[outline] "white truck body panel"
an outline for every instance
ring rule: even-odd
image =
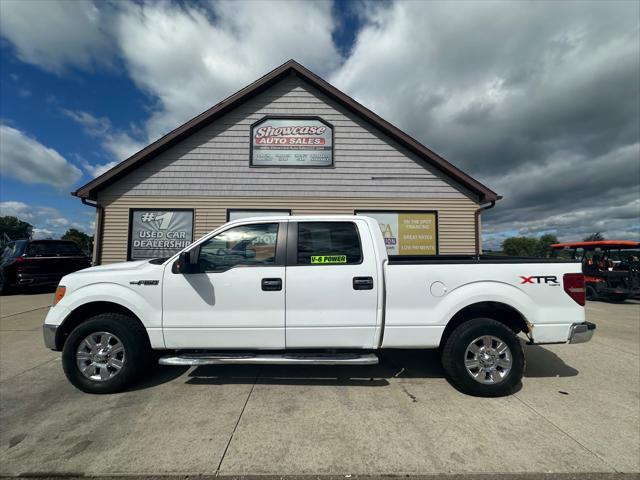
[[[287,267],[286,286],[286,348],[362,348],[371,349],[377,346],[379,287],[368,290],[353,290],[352,281],[354,277],[373,277],[375,287],[383,284],[378,277],[380,271],[374,254],[375,250],[368,223],[364,220],[358,218],[355,222],[358,229],[362,245],[363,257],[362,263],[355,265],[299,265]]]
[[[141,261],[94,267],[65,276],[60,284],[66,286],[66,294],[58,304],[50,309],[44,325],[59,326],[75,309],[92,302],[111,302],[128,309],[146,326],[153,349],[186,349],[383,348],[434,348],[439,346],[446,325],[461,309],[479,302],[498,302],[514,308],[527,320],[535,343],[568,342],[571,326],[585,322],[584,309],[565,292],[562,283],[563,273],[580,273],[580,265],[576,263],[493,263],[489,260],[456,263],[437,260],[411,263],[390,263],[377,222],[367,216],[333,216],[273,217],[245,219],[225,224],[185,249],[190,250],[207,239],[235,226],[259,223],[320,222],[355,222],[362,246],[362,263],[349,265],[246,266],[213,273],[173,274],[172,267],[179,254],[160,264]],[[282,278],[282,291],[262,291],[260,281],[267,277]],[[353,290],[353,277],[373,277],[373,288],[369,290]],[[531,276],[548,276],[557,278],[557,282],[530,283],[522,279]]]
[[[542,275],[554,276],[561,280],[563,274],[577,270],[573,264],[559,263],[525,263],[503,264],[482,263],[478,264],[451,264],[385,265],[386,289],[386,314],[383,347],[437,347],[447,322],[461,309],[479,302],[498,302],[515,308],[533,326],[533,340],[539,343],[567,341],[570,325],[585,322],[584,309],[566,294],[561,283],[522,283],[521,276]]]
[[[285,290],[270,292],[261,291],[260,279],[267,277],[285,277],[285,267],[268,267],[234,268],[219,273],[203,273],[184,275],[171,273],[171,264],[165,266],[165,275],[162,287],[163,295],[163,323],[165,346],[172,349],[199,348],[209,348],[213,345],[223,348],[252,348],[285,349]]]

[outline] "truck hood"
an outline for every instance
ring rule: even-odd
[[[160,281],[164,267],[162,264],[153,264],[146,260],[138,260],[91,267],[67,275],[61,279],[60,285],[66,285],[68,293],[87,285],[99,283],[108,283],[117,284],[128,287],[134,282],[143,281]]]
[[[149,264],[149,260],[136,260],[138,261],[133,261],[114,263],[113,264],[101,265],[87,268],[75,273],[92,273],[129,270],[139,270],[147,266],[159,266],[157,265]]]

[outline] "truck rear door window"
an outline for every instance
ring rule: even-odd
[[[362,263],[362,252],[360,240],[355,223],[350,222],[299,222],[298,227],[297,265],[324,265],[357,264]]]

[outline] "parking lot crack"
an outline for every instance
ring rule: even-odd
[[[49,363],[59,360],[59,359],[54,358],[45,361],[25,370],[22,371],[9,377],[4,378],[0,378],[0,383],[4,383],[7,381],[11,380],[27,373],[33,370],[43,366]]]
[[[52,305],[46,305],[44,306],[39,307],[32,309],[23,311],[5,315],[0,316],[0,319],[4,319],[26,313],[28,313],[47,308],[48,308]]]
[[[569,433],[556,424],[530,405],[516,394],[512,395],[526,407],[536,414],[543,418],[543,419],[557,430],[575,442],[586,451],[593,455],[605,465],[610,468],[613,472],[620,473],[617,469],[611,465],[603,458],[600,455],[589,448]]]
[[[229,447],[232,441],[245,410],[250,398],[251,397],[260,374],[259,372],[255,377],[253,383],[238,417],[224,450],[216,470],[215,475],[217,478],[219,475],[221,466],[226,456]]]

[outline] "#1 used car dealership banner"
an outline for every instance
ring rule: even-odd
[[[366,215],[377,220],[383,235],[388,255],[437,255],[437,217],[435,212],[405,212],[401,213],[389,212],[374,212],[358,211],[357,215]]]
[[[252,126],[252,137],[251,166],[291,166],[304,167],[331,166],[333,162],[333,131],[331,126],[316,118],[266,118]]]
[[[186,247],[193,241],[193,210],[174,210],[132,209],[130,213],[129,252],[129,260],[153,258],[164,258],[169,257]]]

